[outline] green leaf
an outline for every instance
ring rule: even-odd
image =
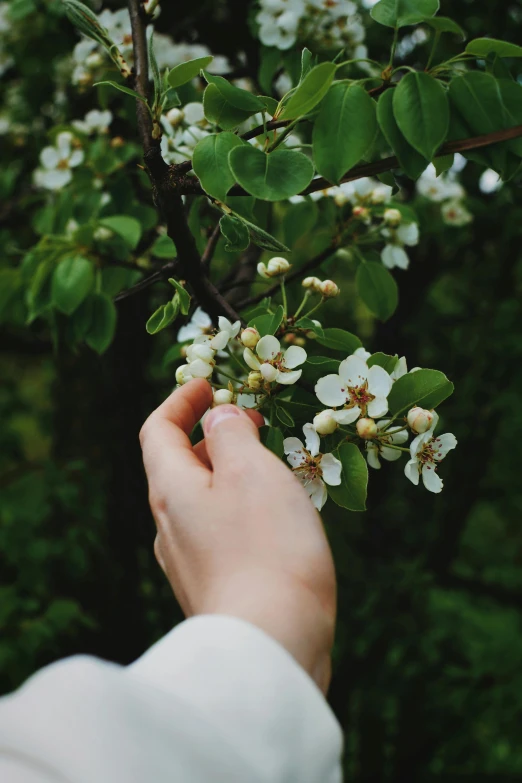
[[[173,240],[165,234],[166,235],[160,235],[154,242],[150,250],[152,255],[159,258],[171,259],[177,257],[177,251]]]
[[[225,251],[229,252],[233,252],[245,250],[250,245],[250,235],[247,227],[237,218],[227,215],[223,215],[220,220],[220,231],[227,241],[224,247]]]
[[[268,113],[273,117],[278,107],[279,103],[276,99],[269,96],[260,95],[259,98],[263,103]]]
[[[390,375],[396,367],[399,358],[397,354],[392,356],[381,352],[377,352],[370,357],[367,361],[368,368],[375,365],[379,366],[386,370]]]
[[[311,51],[306,47],[301,51],[301,70],[299,83],[302,83],[304,79],[308,74],[311,70],[313,66],[313,55]]]
[[[358,267],[356,275],[356,282],[359,294],[369,310],[381,320],[386,321],[392,316],[398,306],[398,287],[391,273],[379,262],[370,261],[362,264]]]
[[[366,156],[373,144],[377,128],[376,113],[376,104],[368,94],[360,85],[354,84],[337,83],[330,89],[323,102],[313,130],[313,149],[314,159],[318,172],[331,182],[338,183],[344,174]]]
[[[278,119],[285,120],[294,119],[309,113],[323,98],[327,93],[332,82],[336,71],[336,63],[324,62],[310,70],[303,80],[291,96],[288,102],[284,107]]]
[[[270,234],[241,215],[233,211],[232,213],[234,217],[241,221],[247,228],[250,234],[253,243],[265,250],[272,252],[290,252],[289,248]]]
[[[454,162],[454,154],[450,154],[441,156],[435,158],[433,162],[436,170],[437,177],[451,168]]]
[[[444,141],[448,133],[450,112],[446,92],[440,83],[426,73],[420,72],[409,72],[399,83],[393,94],[393,108],[395,118],[400,129],[409,143],[423,156],[431,160]]]
[[[319,210],[316,202],[309,199],[298,203],[289,205],[285,213],[283,221],[283,227],[285,239],[289,246],[292,247],[297,243],[300,238],[310,233],[316,225],[319,215]]]
[[[93,265],[90,261],[80,256],[72,256],[61,261],[57,266],[53,274],[51,289],[52,293],[52,301],[55,307],[67,315],[72,314],[87,296],[93,287],[94,279]]]
[[[197,143],[193,153],[192,163],[195,172],[199,179],[204,190],[218,200],[224,202],[228,191],[236,181],[230,168],[228,157],[231,150],[238,146],[243,146],[244,142],[235,134],[228,132],[209,135],[203,138]]]
[[[336,350],[351,354],[362,345],[360,339],[355,335],[342,329],[333,327],[335,328],[324,328],[322,335],[318,336],[316,342],[326,347]]]
[[[251,93],[237,87],[221,76],[212,75],[205,71],[202,72],[208,84],[212,84],[216,87],[227,102],[237,109],[251,114],[263,111],[265,107],[262,101]]]
[[[179,300],[179,310],[180,308],[183,315],[188,315],[190,305],[191,297],[187,290],[177,281],[173,278],[168,278],[168,282],[175,288],[178,294]]]
[[[393,110],[393,90],[387,89],[380,97],[377,106],[377,118],[381,129],[388,143],[397,157],[401,167],[409,178],[415,180],[421,175],[428,165],[429,161],[425,158],[407,142],[398,125]]]
[[[154,105],[158,106],[160,102],[160,98],[162,90],[162,81],[158,64],[154,48],[154,32],[152,28],[150,35],[148,49],[149,69],[153,79],[154,91]]]
[[[274,335],[280,327],[284,317],[284,309],[282,305],[279,305],[272,316],[272,321],[270,325],[270,334]]]
[[[101,86],[105,85],[110,86],[135,98],[148,105],[148,102],[139,94],[133,90],[123,85],[113,81],[109,80],[98,82],[92,86]]]
[[[31,280],[28,291],[28,301],[29,313],[27,323],[29,324],[39,315],[51,305],[51,291],[52,273],[55,268],[54,258],[48,258],[39,264]]]
[[[385,26],[396,28],[415,24],[426,21],[426,17],[431,17],[435,15],[439,9],[439,0],[380,0],[371,10],[371,16],[377,22]]]
[[[170,325],[175,319],[179,311],[179,297],[175,296],[173,300],[164,305],[162,305],[151,315],[146,324],[146,330],[150,335],[154,335]]]
[[[282,458],[284,454],[283,440],[284,440],[283,434],[280,429],[270,426],[262,426],[259,431],[262,444],[280,458]]]
[[[104,353],[107,349],[112,341],[115,332],[117,319],[117,314],[115,306],[111,299],[104,294],[94,293],[89,296],[91,311],[91,325],[85,339],[88,346],[100,354]]]
[[[452,124],[454,120],[453,115],[457,115],[455,119],[463,121],[466,131],[463,137],[485,134],[499,130],[499,125],[501,126],[504,110],[498,82],[494,77],[489,74],[478,71],[471,71],[450,81],[448,95],[453,109],[452,116]],[[502,145],[496,144],[479,151],[473,151],[473,156],[479,155],[478,159],[487,163],[498,172],[502,172],[506,163],[506,148]],[[467,152],[463,153],[468,156]]]
[[[272,83],[279,68],[281,57],[281,51],[276,47],[270,47],[260,46],[260,64],[258,74],[258,82],[263,90],[267,93],[271,93],[272,89]]]
[[[291,197],[306,188],[312,179],[314,171],[311,161],[302,153],[290,150],[276,150],[269,154],[247,144],[233,148],[229,155],[229,164],[236,179],[247,192],[259,199],[269,201],[280,201]]]
[[[322,377],[329,374],[337,374],[339,370],[340,361],[330,357],[316,356],[309,356],[303,367],[303,379],[308,383],[314,384]]]
[[[428,17],[421,21],[428,25],[438,33],[442,33],[446,32],[455,34],[461,37],[462,40],[465,40],[467,36],[464,30],[453,20],[447,17],[438,16],[433,18]]]
[[[511,80],[502,79],[496,81],[500,94],[503,106],[503,127],[506,128],[517,126],[522,124],[522,84]],[[519,157],[522,157],[522,138],[517,138],[505,142],[505,147]]]
[[[318,336],[324,336],[324,330],[316,325],[314,323],[312,319],[304,317],[296,321],[294,325],[296,328],[314,332]]]
[[[327,486],[328,493],[337,505],[352,511],[366,511],[366,503],[368,479],[368,470],[366,462],[359,448],[354,443],[345,443],[338,448],[337,455],[342,464],[341,484],[337,486]]]
[[[189,82],[200,74],[201,70],[205,68],[211,63],[214,58],[210,55],[198,58],[197,58],[181,63],[173,68],[168,75],[168,79],[169,85],[173,88],[177,88]]]
[[[111,297],[116,296],[119,292],[133,284],[136,280],[141,278],[140,271],[114,266],[109,266],[101,269],[101,291]]]
[[[137,246],[141,237],[142,231],[140,222],[134,218],[124,215],[114,215],[99,220],[100,225],[107,227],[117,234],[122,237],[130,249],[135,249]]]
[[[252,114],[252,112],[240,110],[233,106],[222,94],[215,85],[209,84],[205,90],[203,98],[203,106],[206,119],[211,123],[216,124],[225,130],[229,130],[236,127],[246,121]]]
[[[485,59],[489,54],[495,54],[501,57],[510,57],[517,58],[522,57],[522,47],[512,43],[490,38],[480,38],[469,42],[464,51],[481,59]]]
[[[290,428],[295,426],[295,422],[292,416],[281,401],[276,401],[276,415],[279,421],[286,427]]]
[[[400,378],[394,383],[388,398],[389,410],[392,415],[396,416],[405,412],[417,405],[428,410],[433,409],[453,393],[454,386],[441,371],[428,369],[423,369],[408,373]]]

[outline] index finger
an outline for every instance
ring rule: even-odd
[[[151,489],[158,489],[164,494],[167,488],[178,495],[188,489],[193,490],[194,483],[210,485],[211,473],[198,458],[194,451],[189,438],[190,433],[212,402],[212,391],[210,386],[204,379],[194,379],[174,391],[147,419],[140,432],[140,438],[145,468]]]

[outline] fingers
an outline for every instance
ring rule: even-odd
[[[254,461],[261,459],[264,451],[260,446],[258,428],[263,422],[262,416],[252,411],[248,413],[233,405],[220,405],[209,412],[203,424],[205,436],[206,450],[215,474],[222,475],[230,474],[232,470],[236,473],[252,467]]]
[[[196,485],[210,485],[210,472],[199,460],[192,447],[189,437],[190,432],[212,402],[212,391],[208,383],[201,379],[194,379],[173,392],[149,417],[143,426],[140,435],[144,462],[152,494],[156,491],[163,495],[168,491],[174,496],[184,495],[188,491],[193,492]]]

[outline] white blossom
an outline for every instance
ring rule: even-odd
[[[42,167],[34,172],[35,185],[51,190],[59,190],[72,180],[72,169],[80,165],[84,159],[84,151],[73,147],[73,135],[68,132],[62,132],[57,135],[55,146],[45,147],[40,154],[40,162]]]
[[[499,174],[491,169],[486,169],[481,175],[479,182],[479,188],[483,193],[490,194],[499,190],[503,184]]]
[[[447,454],[450,450],[456,447],[457,441],[454,435],[449,433],[435,437],[431,431],[419,435],[411,442],[410,449],[411,458],[405,465],[405,476],[417,486],[421,475],[426,489],[434,493],[440,493],[443,487],[443,482],[436,472],[437,465]]]
[[[294,369],[307,360],[307,353],[303,348],[295,345],[289,347],[286,351],[282,351],[279,340],[272,335],[266,335],[261,338],[256,347],[257,357],[250,348],[245,348],[243,356],[246,363],[250,369],[260,372],[267,382],[275,382],[286,385],[297,383],[303,371]]]
[[[213,349],[217,351],[224,350],[227,346],[229,341],[235,337],[236,337],[239,332],[241,327],[241,323],[239,320],[232,324],[226,317],[220,316],[218,320],[218,328],[219,330],[215,336],[211,339],[210,344]]]
[[[414,246],[418,244],[419,240],[419,229],[417,223],[400,224],[396,229],[388,228],[382,229],[381,233],[388,241],[381,253],[381,259],[384,265],[390,269],[396,267],[406,270],[409,265],[409,259],[407,254],[404,249],[404,246]]]
[[[459,227],[466,225],[473,221],[473,216],[464,206],[459,200],[450,200],[442,205],[441,210],[441,214],[444,222],[448,225]]]
[[[76,120],[72,121],[73,127],[81,132],[89,135],[96,132],[101,133],[106,133],[112,121],[113,117],[112,113],[108,110],[102,111],[95,109],[93,109],[86,114],[83,120]]]
[[[315,507],[320,511],[327,499],[327,490],[325,484],[332,486],[337,486],[341,484],[342,463],[330,453],[320,454],[320,438],[312,424],[305,424],[303,428],[306,446],[296,437],[286,438],[283,443],[284,451],[294,473],[308,493]]]
[[[177,342],[182,343],[194,339],[203,335],[208,335],[212,328],[212,322],[210,316],[201,309],[199,306],[194,312],[189,323],[181,327],[177,335]]]
[[[402,453],[399,449],[392,448],[391,446],[399,446],[405,443],[408,439],[408,433],[403,427],[397,426],[386,429],[390,423],[390,420],[381,420],[377,422],[377,438],[371,441],[367,442],[366,447],[368,464],[375,469],[380,469],[381,465],[379,459],[381,457],[388,461],[395,461],[399,459]]]
[[[381,367],[377,365],[369,368],[366,362],[357,356],[351,355],[339,365],[339,375],[331,374],[319,379],[315,387],[315,392],[319,400],[324,404],[332,408],[342,407],[342,419],[338,423],[349,424],[355,421],[361,416],[367,416],[374,418],[384,416],[388,409],[387,398],[392,386],[392,380],[389,374]]]
[[[465,193],[464,188],[456,181],[451,173],[445,174],[437,175],[435,166],[431,163],[423,173],[417,182],[416,187],[419,194],[435,202],[441,202],[447,199],[460,199],[464,197]]]

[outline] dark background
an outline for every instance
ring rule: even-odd
[[[437,497],[407,483],[399,464],[371,474],[369,509],[363,516],[328,506],[324,515],[339,576],[339,619],[329,700],[346,733],[346,778],[356,781],[495,780],[522,779],[522,576],[519,570],[522,558],[522,319],[522,192],[516,180],[489,197],[478,190],[479,167],[469,163],[462,176],[476,221],[463,229],[443,227],[437,206],[425,204],[421,210],[421,246],[412,250],[410,271],[397,274],[401,305],[389,323],[380,324],[353,312],[330,310],[323,322],[358,330],[367,348],[408,356],[409,364],[442,369],[456,385],[455,395],[441,408],[443,429],[455,433],[460,445],[443,466],[444,492]],[[151,552],[154,534],[137,436],[144,418],[173,387],[173,369],[163,364],[163,354],[175,337],[175,330],[152,339],[143,326],[153,307],[147,292],[120,302],[116,341],[102,358],[85,348],[75,353],[61,347],[55,352],[42,323],[27,329],[5,318],[0,341],[0,692],[14,688],[34,670],[59,657],[83,651],[123,663],[130,662],[182,618]],[[77,37],[66,20],[54,12],[53,3],[37,2],[15,50],[16,65],[3,76],[0,99],[20,98],[19,113],[37,115],[53,88],[52,59],[71,50]],[[225,2],[166,3],[157,28],[179,39],[197,40],[234,59],[239,47],[247,52],[249,72],[256,73],[258,48],[249,31],[246,17],[253,4],[232,0]],[[35,241],[27,216],[32,206],[27,184],[45,138],[1,139],[3,162],[20,161],[19,183],[0,206],[0,245],[8,249],[13,235],[27,248]],[[521,42],[522,5],[475,0],[442,4],[441,12],[457,20],[471,36],[483,35]],[[390,32],[375,25],[368,30],[369,56],[386,58]],[[92,97],[67,91],[73,117],[92,107]],[[407,61],[414,65],[427,51],[419,46]],[[444,45],[450,55],[456,43],[450,38]]]

